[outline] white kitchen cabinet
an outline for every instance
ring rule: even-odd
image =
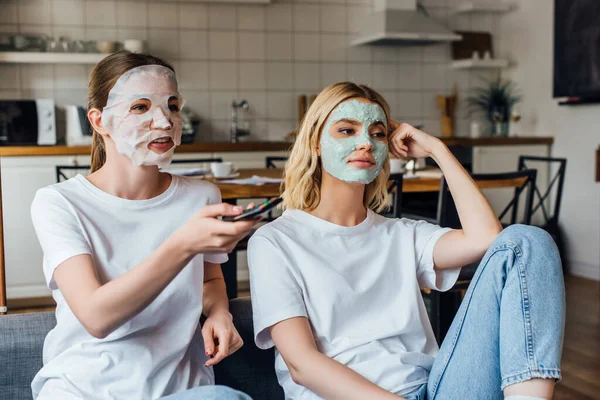
[[[473,173],[495,173],[517,171],[519,157],[522,155],[545,157],[550,157],[550,145],[514,145],[496,146],[479,146],[473,147]],[[484,193],[490,202],[495,212],[499,214],[514,196],[514,189],[507,188],[503,189],[485,189]],[[543,194],[549,183],[549,171],[547,167],[538,168],[536,182]],[[543,222],[541,213],[536,213],[532,222],[535,224],[539,224]],[[524,195],[521,195],[521,201],[519,204],[519,217],[523,211],[524,201]],[[507,221],[507,217],[511,215],[509,214],[503,221]]]
[[[5,256],[7,291],[7,297],[11,299],[49,296],[50,292],[46,286],[42,268],[42,251],[37,239],[31,220],[30,207],[37,190],[56,182],[55,165],[73,165],[86,161],[84,156],[28,156],[26,157],[0,157],[1,169],[2,197],[4,228]]]

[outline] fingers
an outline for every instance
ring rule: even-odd
[[[246,210],[247,210],[251,209],[255,207],[255,203],[253,202],[251,202],[251,203],[247,205]]]
[[[218,350],[214,356],[205,363],[206,366],[211,366],[216,364],[223,360],[229,353],[229,347],[231,339],[231,333],[226,331],[221,331],[216,333],[218,339],[218,343],[217,350]]]
[[[225,203],[219,203],[221,204],[208,205],[204,207],[196,214],[200,217],[212,217],[214,218],[220,216],[234,216],[239,214],[243,211],[243,207],[233,205]]]
[[[206,355],[210,357],[214,354],[215,348],[215,343],[213,339],[213,329],[212,325],[208,324],[205,324],[205,325],[201,331],[204,343],[205,351]]]

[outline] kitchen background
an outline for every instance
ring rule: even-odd
[[[372,6],[372,0],[277,0],[274,4],[239,6],[180,2],[93,0],[0,0],[0,32],[45,34],[56,38],[64,36],[71,40],[109,40],[142,39],[147,41],[149,52],[174,64],[187,105],[203,120],[195,141],[228,140],[230,107],[232,100],[246,99],[250,104],[251,140],[281,141],[297,127],[297,95],[315,94],[326,85],[346,79],[369,85],[381,92],[390,104],[393,118],[415,124],[422,124],[428,133],[440,134],[440,113],[436,104],[436,94],[450,94],[452,86],[456,83],[459,102],[456,110],[455,136],[469,136],[469,122],[465,101],[469,87],[480,84],[479,76],[486,74],[450,68],[450,44],[426,46],[349,46],[350,41]],[[54,98],[58,104],[86,104],[87,77],[93,66],[82,65],[0,64],[0,99]],[[499,14],[456,14],[452,11],[462,0],[424,0],[423,4],[430,15],[452,29],[490,32],[494,41],[499,28]]]

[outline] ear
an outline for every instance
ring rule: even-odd
[[[91,108],[88,112],[87,116],[93,129],[93,130],[97,132],[103,136],[107,136],[110,134],[109,133],[105,131],[102,125],[101,119],[102,117],[102,113],[99,109],[95,108]]]

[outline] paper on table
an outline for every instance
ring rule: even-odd
[[[206,175],[209,171],[210,170],[199,168],[162,168],[161,171],[176,175],[191,176]]]
[[[221,180],[220,183],[238,184],[255,185],[261,185],[271,183],[282,183],[284,180],[281,178],[275,178],[263,177],[254,175],[250,178],[238,179],[225,180]]]

